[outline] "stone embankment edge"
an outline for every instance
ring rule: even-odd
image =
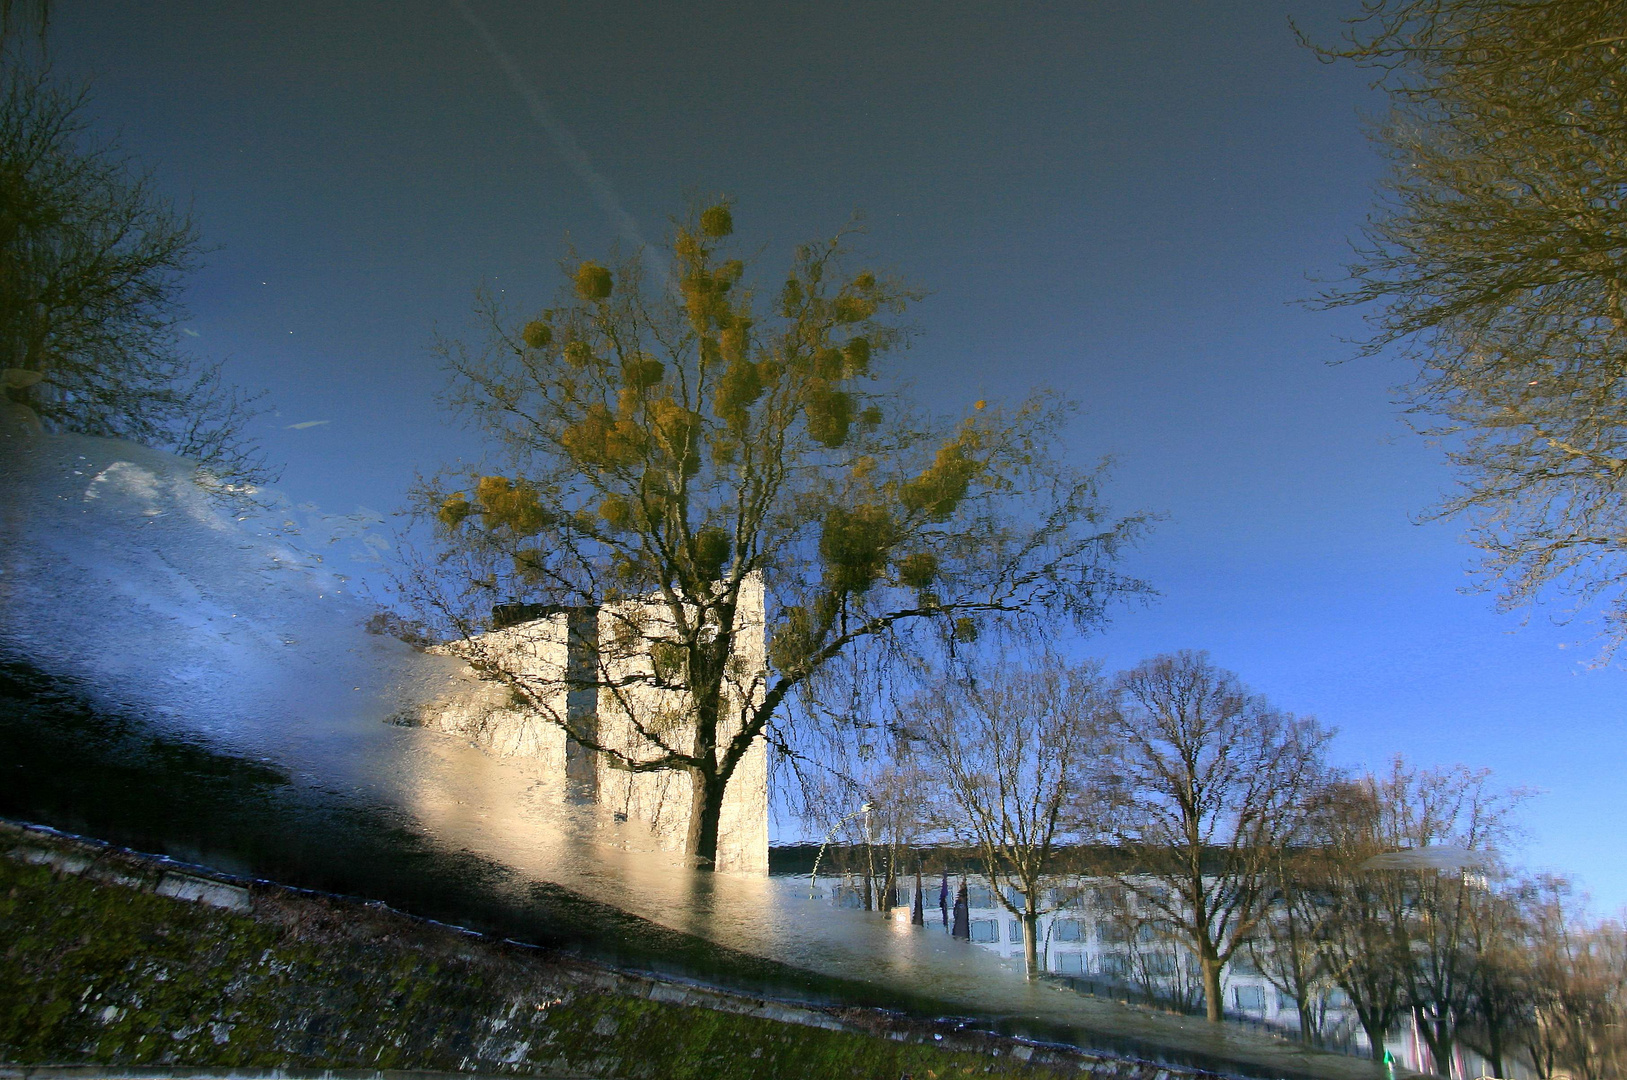
[[[298,1069],[260,1068],[74,1066],[0,1066],[0,1080],[517,1080],[512,1075],[489,1073],[412,1070]],[[548,1074],[526,1074],[524,1080],[555,1080]]]
[[[944,1049],[983,1054],[996,1048],[1025,1063],[1076,1069],[1084,1076],[1130,1080],[1239,1080],[1238,1075],[1109,1054],[997,1034],[953,1020],[917,1020],[883,1010],[858,1007],[833,1008],[750,996],[648,972],[618,969],[541,949],[556,963],[575,969],[602,992],[863,1036],[931,1044]],[[256,891],[272,891],[363,906],[417,924],[463,935],[492,945],[534,949],[538,947],[404,912],[379,902],[238,876],[164,856],[141,852],[43,825],[0,818],[0,843],[9,857],[94,881],[252,915]],[[479,1077],[485,1074],[408,1071],[165,1068],[109,1066],[23,1066],[0,1063],[0,1080],[156,1080],[161,1077],[194,1080],[395,1080]]]

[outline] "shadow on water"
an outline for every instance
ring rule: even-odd
[[[379,899],[419,915],[616,964],[722,983],[744,991],[833,1003],[897,1004],[864,984],[824,978],[671,930],[548,882],[526,881],[510,869],[468,851],[444,851],[389,808],[348,806],[335,797],[300,785],[281,767],[227,755],[150,728],[134,717],[94,706],[70,680],[49,677],[21,660],[0,659],[0,813],[238,874],[324,891]]]

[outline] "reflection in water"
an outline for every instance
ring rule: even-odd
[[[925,934],[897,934],[882,920],[807,902],[794,885],[757,875],[695,874],[635,821],[619,822],[564,800],[557,779],[521,758],[498,759],[448,735],[384,723],[406,703],[431,699],[462,679],[458,660],[415,652],[399,641],[362,630],[367,614],[332,567],[350,528],[283,502],[235,513],[200,490],[186,461],[116,440],[50,435],[0,440],[0,514],[0,648],[40,670],[71,679],[93,700],[137,716],[160,732],[281,769],[305,795],[386,814],[443,851],[462,852],[504,869],[514,895],[547,882],[684,934],[827,974],[963,991],[967,1001],[986,997],[988,983],[1019,983],[998,959]]]
[[[556,882],[594,900],[615,905],[649,921],[735,949],[835,976],[932,988],[935,994],[959,986],[958,999],[988,1001],[996,984],[1027,990],[1019,971],[985,951],[925,930],[876,915],[835,908],[828,900],[809,900],[804,878],[694,872],[678,857],[661,851],[633,824],[596,821],[560,804],[546,784],[513,759],[498,760],[423,732],[407,731],[399,742],[399,796],[438,844],[481,852],[531,879]]]
[[[786,992],[957,1012],[996,1026],[1108,1048],[1181,1047],[1181,1059],[1236,1058],[1236,1035],[1134,1013],[1023,977],[1020,967],[929,926],[809,899],[805,879],[695,871],[635,822],[620,822],[564,800],[558,780],[519,758],[499,759],[449,735],[385,723],[408,700],[426,700],[457,678],[456,660],[425,655],[361,628],[367,614],[331,566],[345,532],[286,505],[235,515],[201,494],[185,462],[125,443],[70,435],[0,439],[0,654],[11,661],[0,673],[0,747],[13,759],[0,809],[297,883],[382,897],[423,913],[632,963],[673,964],[717,981]]]

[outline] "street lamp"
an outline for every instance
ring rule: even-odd
[[[836,832],[849,821],[861,814],[866,815],[866,834],[868,840],[869,832],[868,816],[872,808],[871,804],[867,801],[861,805],[858,809],[839,820],[828,832],[822,843],[816,859],[810,879],[810,900],[817,898],[817,870],[826,848]]]

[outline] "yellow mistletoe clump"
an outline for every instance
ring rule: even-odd
[[[951,517],[968,492],[971,482],[979,470],[979,464],[966,456],[959,440],[943,446],[937,451],[933,465],[903,485],[900,491],[900,500],[908,510],[924,513],[931,520],[941,522]]]
[[[586,301],[600,301],[608,298],[612,293],[613,283],[610,271],[602,265],[592,261],[585,261],[579,267],[575,276],[575,283],[578,294]]]
[[[520,536],[538,532],[550,519],[541,504],[536,490],[522,481],[517,483],[503,476],[486,476],[479,479],[476,488],[476,498],[483,508],[486,521],[492,528],[503,528]]]
[[[522,333],[522,338],[526,345],[535,349],[545,348],[552,340],[552,329],[545,321],[535,320],[525,324]]]
[[[647,446],[647,434],[631,419],[617,419],[602,403],[589,406],[581,420],[564,431],[560,441],[563,448],[577,462],[603,468],[619,468],[632,464],[642,456]]]

